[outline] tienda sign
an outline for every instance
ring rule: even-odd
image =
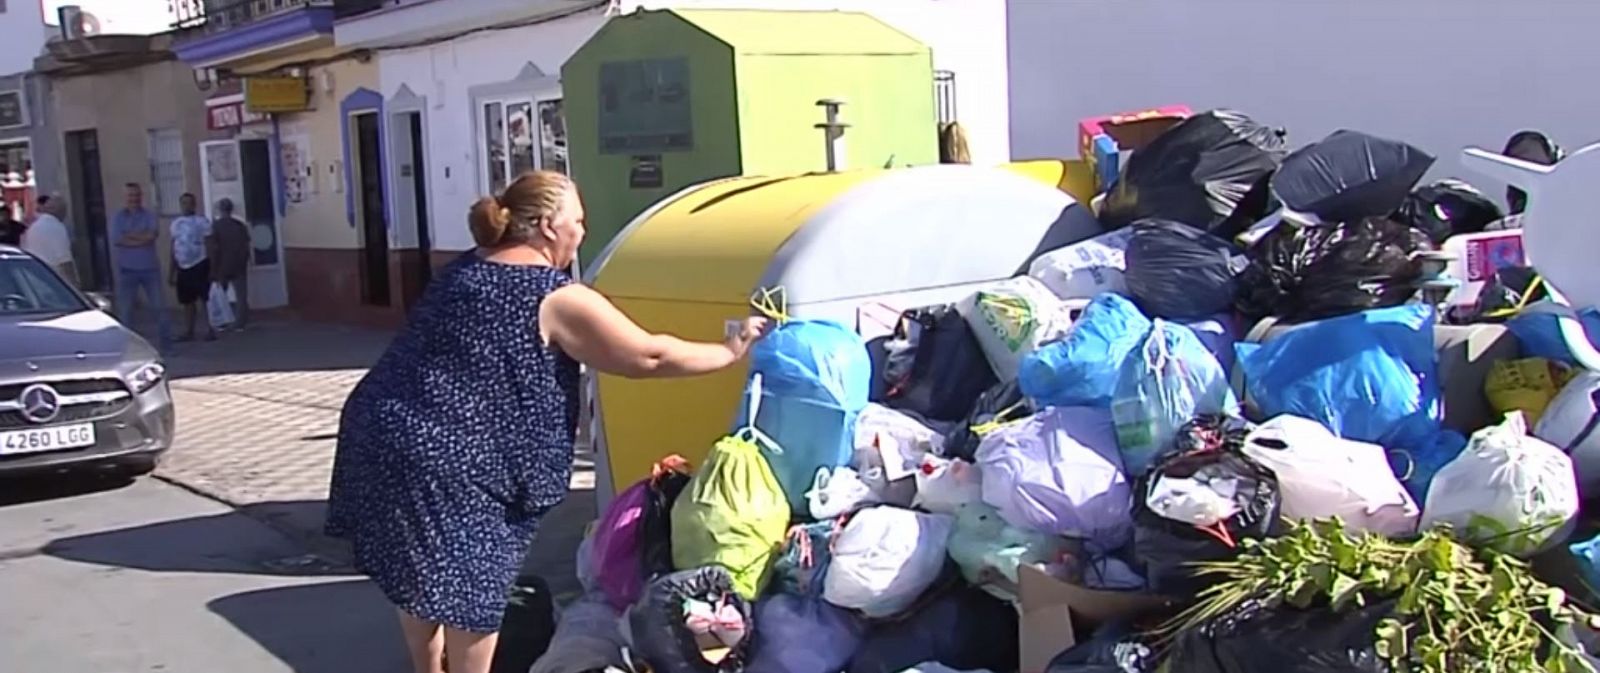
[[[259,122],[267,120],[267,116],[248,111],[245,107],[243,97],[235,95],[207,102],[207,127],[212,130],[225,130],[238,128],[248,124]]]

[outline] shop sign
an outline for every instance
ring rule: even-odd
[[[14,128],[29,125],[25,99],[21,91],[17,90],[0,91],[0,128]]]
[[[226,130],[239,128],[245,125],[268,120],[266,116],[246,110],[243,99],[235,98],[226,102],[208,104],[207,117],[208,128],[212,130]]]
[[[298,77],[250,77],[245,79],[245,109],[250,112],[265,113],[297,112],[307,110],[309,106],[309,91],[307,79]]]

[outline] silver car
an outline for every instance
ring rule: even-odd
[[[106,467],[133,475],[149,473],[172,443],[175,427],[173,403],[161,357],[149,343],[108,314],[105,297],[78,292],[47,265],[17,248],[0,245],[0,474],[82,467]]]

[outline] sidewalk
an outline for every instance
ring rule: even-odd
[[[387,345],[392,333],[266,318],[242,333],[225,333],[218,342],[182,344],[167,361],[177,413],[177,441],[156,474],[160,478],[231,505],[297,538],[319,555],[341,563],[349,560],[343,544],[320,534],[340,412],[345,397]],[[593,463],[581,446],[568,500],[545,520],[528,562],[528,569],[545,577],[558,598],[577,594],[572,560],[585,525],[594,518]]]

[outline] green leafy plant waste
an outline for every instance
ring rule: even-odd
[[[1200,573],[1218,582],[1200,594],[1196,603],[1159,630],[1167,638],[1227,614],[1250,600],[1305,609],[1326,605],[1337,611],[1398,596],[1394,612],[1375,628],[1375,651],[1395,673],[1526,672],[1597,673],[1582,653],[1551,632],[1566,626],[1600,627],[1600,621],[1570,603],[1564,591],[1539,581],[1526,562],[1493,550],[1472,548],[1456,540],[1449,528],[1435,528],[1410,541],[1396,541],[1372,534],[1348,535],[1342,523],[1335,519],[1296,523],[1286,536],[1264,540],[1243,540],[1239,557],[1228,561],[1197,564]]]

